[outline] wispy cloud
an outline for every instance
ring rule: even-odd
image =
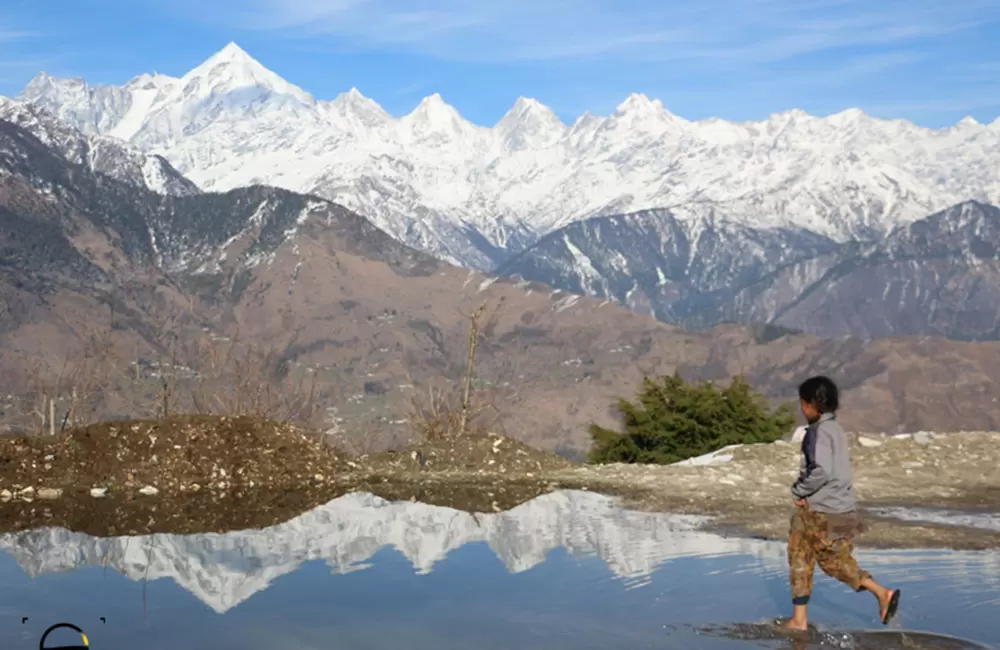
[[[332,35],[360,48],[398,47],[442,58],[483,61],[544,60],[597,56],[656,61],[700,60],[724,66],[768,63],[827,51],[855,47],[884,47],[927,40],[1000,20],[1000,3],[995,0],[964,0],[958,3],[942,3],[938,0],[702,0],[696,3],[670,0],[506,0],[497,3],[482,0],[221,0],[213,4],[214,19],[237,22],[242,28],[279,31],[302,36]]]
[[[1000,93],[993,93],[987,96],[972,98],[958,98],[935,100],[927,100],[886,104],[872,106],[868,109],[875,113],[898,114],[911,114],[920,113],[924,114],[964,112],[969,113],[982,109],[993,108],[1000,108]]]
[[[27,41],[40,35],[35,32],[17,29],[12,25],[10,20],[0,14],[0,85],[20,80],[27,71],[36,71],[46,62],[46,58],[26,54],[16,47]]]
[[[417,79],[411,83],[393,89],[393,95],[399,97],[408,97],[427,90],[432,86],[425,79]]]
[[[38,35],[34,32],[5,30],[0,29],[0,44],[26,39]]]

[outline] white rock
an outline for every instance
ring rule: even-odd
[[[7,489],[3,489],[0,493],[0,500],[7,501],[8,501],[13,497],[12,493],[8,490]]]
[[[107,488],[101,488],[95,487],[90,489],[90,495],[95,498],[102,498],[106,496],[108,491]]]
[[[724,464],[732,461],[734,457],[732,451],[743,445],[731,445],[716,451],[700,456],[687,459],[673,464],[677,466],[706,466]]]
[[[862,447],[869,448],[881,447],[883,444],[883,442],[872,438],[862,436],[858,438],[858,442]]]
[[[158,494],[159,490],[152,486],[145,486],[139,490],[139,493],[145,495],[150,496],[154,496]]]
[[[54,488],[47,488],[43,487],[37,491],[37,495],[39,499],[58,499],[62,494],[62,489]]]
[[[33,497],[35,492],[34,488],[30,486],[24,488],[19,492],[20,496],[25,497]]]
[[[933,440],[933,436],[929,433],[924,431],[920,431],[913,435],[913,440],[916,444],[921,445],[929,445]]]

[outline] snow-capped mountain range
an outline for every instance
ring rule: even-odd
[[[897,228],[877,241],[839,243],[803,229],[753,229],[724,220],[706,205],[696,219],[682,220],[664,209],[591,219],[558,229],[504,264],[498,273],[586,295],[612,298],[632,309],[690,328],[710,327],[721,322],[766,323],[827,337],[938,336],[962,340],[998,340],[1000,328],[1000,208],[970,201]]]
[[[702,518],[659,513],[635,512],[622,509],[614,498],[587,492],[564,491],[546,494],[504,513],[474,514],[410,501],[390,502],[367,493],[348,494],[285,523],[261,530],[213,534],[97,538],[56,528],[0,535],[0,548],[14,558],[25,572],[32,576],[90,566],[107,566],[134,580],[171,578],[219,614],[234,608],[307,561],[325,560],[335,574],[363,570],[379,549],[393,547],[406,557],[418,573],[429,573],[453,551],[468,544],[486,542],[511,573],[523,572],[545,561],[548,552],[560,547],[576,555],[600,557],[614,574],[632,586],[642,585],[659,566],[681,557],[747,556],[747,569],[782,573],[786,570],[784,544],[746,538],[728,538],[696,530]],[[983,553],[950,557],[948,570],[960,584],[963,572],[978,577],[989,576],[1000,586],[1000,555]],[[867,554],[866,562],[879,567],[880,575],[903,574],[921,558],[911,552]]]
[[[160,155],[204,190],[222,190],[260,182],[331,199],[365,216],[399,240],[451,262],[489,271],[548,233],[581,219],[651,209],[667,209],[681,221],[694,219],[708,205],[726,222],[757,229],[794,228],[839,241],[880,237],[896,227],[968,200],[1000,204],[1000,119],[986,126],[968,118],[952,127],[933,131],[902,120],[879,120],[854,109],[819,118],[794,109],[757,122],[689,121],[670,113],[661,102],[636,93],[607,117],[585,114],[568,126],[538,101],[523,98],[492,128],[471,124],[437,94],[424,99],[413,112],[397,119],[354,89],[330,101],[318,100],[265,68],[233,43],[184,76],[142,75],[122,86],[91,86],[82,80],[39,75],[24,90],[20,98],[46,109],[86,133],[123,139],[148,153]]]

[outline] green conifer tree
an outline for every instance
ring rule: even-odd
[[[589,428],[593,443],[589,456],[591,463],[644,463],[667,464],[708,453],[729,445],[773,442],[781,438],[795,423],[792,407],[786,404],[774,409],[741,376],[734,377],[729,385],[721,389],[712,382],[688,383],[676,373],[656,380],[645,377],[635,402],[619,399],[616,407],[622,417],[622,431],[616,431],[595,425]]]

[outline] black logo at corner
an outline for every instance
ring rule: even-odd
[[[41,638],[39,645],[39,650],[89,650],[89,642],[85,633],[76,625],[64,622],[50,626],[45,632]],[[67,628],[73,630],[79,634],[81,638],[81,643],[77,645],[47,646],[45,644],[47,638],[51,633],[60,628]]]

